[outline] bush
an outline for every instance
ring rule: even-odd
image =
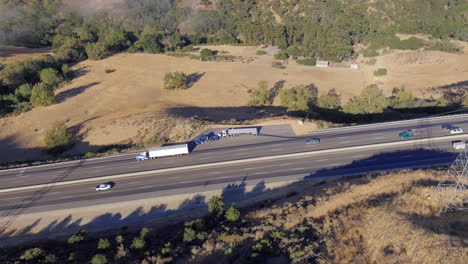
[[[167,73],[164,78],[164,89],[170,90],[181,89],[188,89],[188,79],[186,74],[182,72],[174,72],[170,73]]]
[[[60,75],[58,71],[52,68],[47,68],[40,71],[40,80],[47,85],[51,87],[56,87],[59,83],[63,81],[63,77]]]
[[[94,264],[106,264],[108,262],[106,256],[102,254],[97,254],[92,258],[91,263]]]
[[[30,100],[32,92],[32,88],[33,88],[31,84],[27,83],[18,87],[15,91],[15,96],[23,100]]]
[[[97,155],[93,152],[87,152],[83,155],[87,158],[92,158],[96,156]]]
[[[359,96],[352,99],[343,107],[343,111],[347,113],[354,114],[365,114],[382,113],[387,105],[386,99],[384,95],[382,90],[375,85],[371,85],[363,89],[363,90]]]
[[[150,229],[146,227],[143,227],[140,231],[140,238],[144,238],[142,239],[146,238],[150,231]]]
[[[107,53],[107,49],[106,44],[105,44],[101,42],[98,42],[94,43],[89,43],[85,46],[86,52],[87,55],[90,60],[99,60],[103,59],[106,55]]]
[[[335,89],[330,89],[327,94],[321,94],[317,99],[317,106],[324,109],[339,109],[341,106],[341,96],[337,93]]]
[[[146,243],[144,239],[140,237],[135,237],[133,240],[131,245],[130,248],[135,249],[139,249],[137,250],[143,249],[146,245]]]
[[[185,242],[190,242],[196,239],[196,234],[195,230],[189,227],[187,227],[184,229],[184,233],[183,240]]]
[[[303,59],[299,59],[295,61],[299,64],[300,64],[308,66],[315,66],[316,64],[316,60],[312,58],[307,58]]]
[[[37,259],[45,255],[45,251],[40,248],[30,248],[32,249],[28,249],[23,253],[22,258],[26,260],[32,260]]]
[[[212,217],[213,216],[215,218],[219,218],[223,215],[224,209],[224,203],[220,197],[216,196],[212,197],[211,197],[208,202],[208,210]]]
[[[236,209],[234,204],[231,204],[230,208],[226,211],[225,217],[228,221],[235,222],[239,220],[240,216],[240,212]]]
[[[266,81],[263,81],[259,82],[258,87],[257,89],[250,92],[250,97],[249,105],[252,106],[258,107],[271,104],[270,99],[270,89],[268,89],[268,84]]]
[[[456,53],[460,51],[460,47],[453,43],[449,43],[451,42],[447,40],[443,40],[441,41],[437,41],[428,45],[427,49],[430,50],[435,50],[452,53]]]
[[[205,60],[215,55],[213,51],[209,49],[203,49],[202,51],[201,49],[200,55],[202,60]]]
[[[371,49],[369,48],[365,50],[363,54],[364,57],[374,57],[379,55],[379,54],[375,49]]]
[[[272,67],[280,69],[284,69],[286,68],[282,63],[275,61],[273,62],[272,63]]]
[[[53,154],[58,154],[64,151],[70,147],[72,143],[73,134],[70,132],[64,124],[65,123],[55,122],[52,127],[45,132],[44,141],[49,152]],[[71,244],[78,242],[84,239],[84,232],[80,232],[75,235],[69,238],[68,243]]]
[[[192,45],[188,45],[182,48],[182,51],[185,52],[193,52],[195,50],[194,45],[190,44]]]
[[[464,27],[464,28],[457,31],[454,36],[457,39],[463,41],[468,41],[468,28],[466,27]]]
[[[375,58],[374,58],[370,59],[371,60],[364,62],[368,65],[375,65],[377,61],[377,59]]]
[[[207,239],[208,235],[208,233],[206,232],[201,232],[196,235],[197,239],[201,241],[205,241]]]
[[[55,96],[52,88],[47,85],[47,84],[43,83],[39,83],[34,86],[32,90],[30,99],[31,103],[34,107],[44,106],[48,106],[53,104],[55,99]]]
[[[68,64],[63,64],[61,67],[62,74],[65,79],[68,80],[72,78],[73,72],[71,68],[70,68]]]
[[[312,92],[304,85],[300,85],[292,88],[293,89],[282,89],[280,92],[280,100],[282,106],[287,107],[287,111],[307,111],[309,108],[309,104],[312,100],[313,96]]]
[[[85,232],[82,230],[76,234],[71,236],[68,240],[68,244],[75,244],[84,240],[85,236]],[[62,131],[62,132],[60,134],[64,133],[63,131],[67,131],[63,124],[59,123],[56,123],[56,129]],[[61,136],[58,137],[60,138],[64,138],[65,136],[63,135]],[[47,133],[49,130],[47,131],[46,132],[46,139],[47,137]]]
[[[51,254],[50,254],[46,256],[45,259],[45,263],[50,264],[52,264],[57,263],[58,259],[55,255]]]
[[[258,50],[256,53],[256,55],[264,55],[268,53],[263,50]]]
[[[105,72],[107,74],[117,71],[114,69],[106,69]]]
[[[374,76],[383,76],[387,75],[387,69],[383,68],[379,68],[378,70],[374,71]]]
[[[288,54],[284,51],[281,51],[275,55],[274,58],[280,60],[285,60],[289,58]]]
[[[101,238],[98,243],[97,249],[107,249],[111,246],[110,241],[106,238]]]

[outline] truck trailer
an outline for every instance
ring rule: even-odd
[[[229,128],[231,129],[223,130],[222,132],[222,136],[224,137],[229,136],[248,135],[252,135],[256,136],[258,135],[258,131],[257,128]]]
[[[137,161],[149,159],[153,159],[161,157],[170,156],[178,156],[186,154],[190,153],[189,152],[188,144],[184,143],[185,144],[180,144],[155,148],[152,148],[145,152],[143,152],[137,155],[136,158]]]

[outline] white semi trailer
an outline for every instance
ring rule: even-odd
[[[229,136],[246,135],[252,135],[256,136],[258,135],[258,131],[257,128],[229,128],[231,129],[223,130],[222,133],[221,133],[223,137]]]
[[[141,153],[136,156],[136,160],[141,161],[139,160],[153,159],[161,157],[170,156],[178,156],[186,154],[190,153],[189,152],[188,144],[184,143],[185,144],[180,144],[155,148],[149,149],[148,151],[144,152]]]

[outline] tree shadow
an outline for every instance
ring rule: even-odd
[[[84,85],[63,91],[56,95],[55,99],[56,103],[58,103],[59,104],[64,102],[70,98],[80,94],[87,90],[87,89],[99,84],[101,83],[99,82],[93,82],[86,85]]]
[[[190,88],[202,78],[206,73],[207,72],[200,73],[196,72],[198,73],[193,73],[188,75],[187,78],[187,87]]]
[[[286,80],[281,80],[277,82],[276,82],[272,88],[271,87],[270,92],[268,100],[270,103],[271,104],[273,103],[275,98],[278,96],[279,92],[284,86],[284,85],[286,82]]]

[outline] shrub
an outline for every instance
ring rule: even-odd
[[[330,89],[327,94],[321,94],[317,99],[317,106],[321,108],[328,109],[339,109],[341,106],[341,96],[337,93],[335,89]]]
[[[84,240],[85,236],[85,232],[82,230],[76,234],[71,236],[68,240],[68,244],[75,244]],[[61,132],[58,133],[56,133],[60,135],[56,138],[64,138],[66,137],[63,131],[66,131],[66,129],[64,125],[60,123],[56,123],[55,125],[56,130]],[[46,139],[47,137],[47,131],[46,133]],[[58,141],[60,141],[59,139]]]
[[[377,59],[375,58],[370,59],[369,61],[365,62],[367,65],[375,65],[377,61]]]
[[[256,53],[256,55],[264,55],[268,53],[263,50],[258,50]]]
[[[307,111],[309,108],[309,104],[312,100],[313,96],[312,92],[304,85],[299,85],[301,86],[296,86],[291,89],[282,89],[280,92],[280,100],[282,106],[287,107],[287,111]]]
[[[364,57],[374,57],[379,55],[379,53],[374,49],[369,48],[365,50],[363,54]]]
[[[184,229],[184,233],[183,240],[185,242],[190,242],[194,240],[195,240],[196,236],[195,230],[189,227],[187,227]]]
[[[32,90],[30,99],[31,103],[34,107],[43,106],[48,106],[53,104],[55,99],[55,95],[54,94],[53,89],[46,84],[41,82],[35,85],[34,86]]]
[[[194,45],[190,44],[192,45],[188,45],[182,48],[182,51],[185,52],[193,52],[195,50]]]
[[[457,39],[463,41],[468,41],[468,28],[466,27],[465,27],[461,29],[456,32],[454,36]]]
[[[223,215],[224,209],[224,203],[221,198],[217,196],[214,196],[210,198],[208,202],[208,210],[212,217],[219,218]]]
[[[63,152],[71,146],[72,142],[73,135],[67,128],[64,123],[55,122],[52,127],[45,132],[44,141],[49,152],[53,154],[57,154]],[[78,242],[84,239],[84,232],[80,232],[73,236],[69,238],[68,243],[71,244]]]
[[[316,60],[312,58],[307,58],[303,59],[299,59],[295,61],[299,64],[300,64],[308,66],[315,66],[316,64]]]
[[[78,253],[76,252],[72,252],[69,254],[68,261],[73,262],[77,260],[78,258]]]
[[[272,67],[280,69],[284,69],[286,68],[282,63],[275,61],[273,62],[272,63]]]
[[[98,243],[97,249],[107,249],[111,246],[110,241],[106,238],[101,238]]]
[[[70,68],[68,64],[63,64],[61,67],[62,74],[65,79],[67,80],[72,78],[73,72],[71,68]]]
[[[225,217],[228,221],[235,222],[239,220],[240,216],[240,212],[236,209],[234,204],[231,204],[230,208],[226,211]]]
[[[140,231],[140,237],[144,239],[145,238],[146,238],[150,231],[150,229],[146,227],[143,227]]]
[[[63,77],[60,75],[58,71],[52,68],[47,68],[40,71],[40,80],[47,85],[51,87],[56,87],[59,83],[63,81]]]
[[[188,79],[186,74],[182,72],[173,72],[171,73],[167,73],[164,78],[164,89],[170,90],[181,89],[188,89]]]
[[[386,106],[386,99],[384,95],[382,90],[375,85],[371,85],[363,89],[363,90],[359,96],[352,99],[345,105],[343,109],[345,113],[356,114],[364,114],[381,113]]]
[[[28,249],[23,253],[22,258],[26,260],[32,260],[37,259],[43,256],[44,256],[45,252],[43,249],[39,248],[30,248],[32,249]]]
[[[201,241],[207,240],[205,239],[208,237],[208,233],[206,232],[201,232],[196,235],[197,239],[199,239]]]
[[[171,244],[172,243],[168,242],[166,243],[165,243],[163,248],[161,249],[161,253],[163,256],[167,256],[171,254],[172,253]]]
[[[58,259],[55,255],[51,254],[50,254],[46,256],[45,259],[45,263],[50,264],[52,264],[57,263]]]
[[[374,76],[383,76],[387,75],[387,69],[383,68],[379,68],[378,70],[374,71]]]
[[[271,104],[270,99],[270,89],[268,89],[268,84],[266,81],[263,81],[259,82],[258,87],[257,89],[250,92],[250,98],[249,105],[253,106],[258,107]]]
[[[202,60],[206,60],[206,59],[215,55],[213,51],[209,49],[208,49],[204,48],[206,49],[201,50],[200,55]]]
[[[140,237],[135,237],[133,240],[131,245],[130,248],[135,249],[143,249],[146,245],[146,243],[144,239]]]
[[[107,50],[106,44],[105,44],[101,42],[97,42],[95,43],[89,43],[85,46],[86,52],[87,55],[90,60],[100,60],[104,58],[106,56]]]
[[[97,155],[93,152],[87,152],[84,154],[86,158],[91,158],[96,156]]]
[[[454,53],[455,53],[459,52],[460,48],[456,44],[452,43],[449,43],[451,42],[447,40],[443,40],[441,41],[437,41],[433,43],[432,43],[426,48],[429,50],[437,50],[445,52]]]
[[[106,256],[102,254],[97,254],[92,258],[91,263],[94,264],[106,264],[108,262]]]
[[[18,87],[15,91],[15,96],[24,100],[29,100],[31,96],[33,87],[32,86],[31,84],[27,83]]]
[[[106,75],[107,74],[117,71],[114,69],[109,69],[111,68],[105,70]]]
[[[288,55],[285,51],[281,51],[275,55],[274,58],[280,60],[284,60],[288,59],[289,56]]]

